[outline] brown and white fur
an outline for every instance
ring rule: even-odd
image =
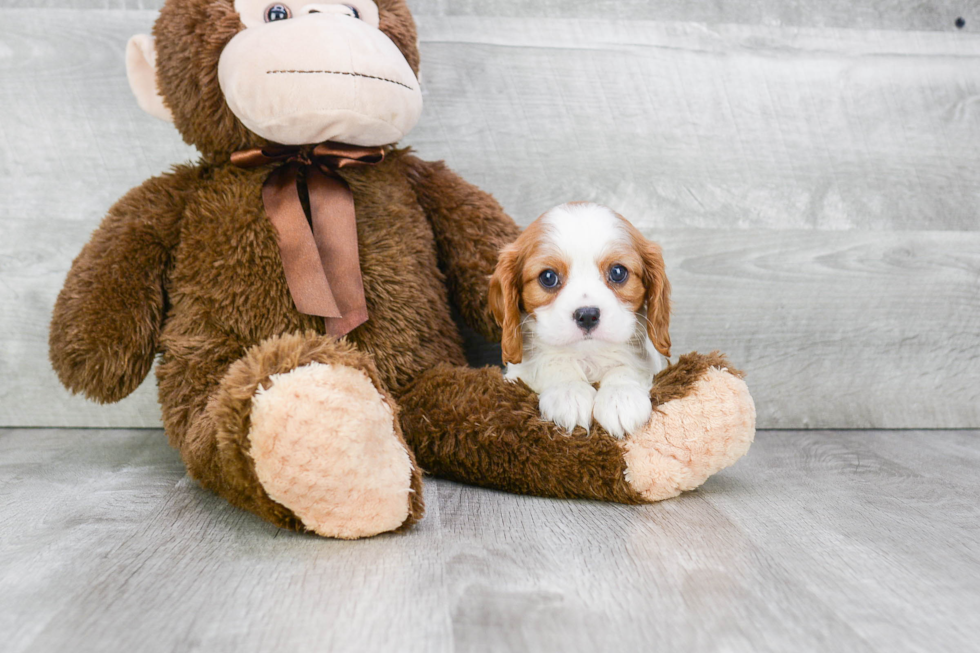
[[[489,300],[492,312],[503,330],[502,347],[507,381],[522,381],[538,394],[541,415],[570,431],[577,425],[588,429],[593,418],[613,437],[621,438],[647,424],[652,412],[650,393],[655,374],[663,368],[670,349],[669,325],[670,291],[660,247],[647,239],[627,220],[610,209],[593,203],[568,203],[550,210],[533,222],[514,243],[503,250],[491,280]]]

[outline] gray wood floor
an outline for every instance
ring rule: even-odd
[[[0,648],[4,651],[276,651],[980,651],[980,481],[980,431],[761,432],[747,457],[696,492],[658,505],[637,507],[519,497],[429,479],[426,485],[427,518],[409,533],[355,542],[331,541],[279,531],[194,486],[158,430],[0,430]]]

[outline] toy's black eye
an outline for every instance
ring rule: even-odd
[[[291,18],[291,11],[285,4],[275,3],[266,8],[264,15],[265,22],[274,22]]]
[[[617,264],[610,268],[608,275],[609,280],[613,283],[618,284],[625,282],[629,274],[628,270],[623,265]]]
[[[350,5],[346,5],[348,9],[350,9],[352,13],[352,16],[357,19],[360,19],[360,15],[359,12],[356,7]]]
[[[555,271],[548,269],[540,273],[538,279],[541,286],[548,289],[556,288],[559,284],[560,280],[558,275]]]

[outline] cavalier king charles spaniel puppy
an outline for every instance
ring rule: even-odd
[[[588,429],[593,418],[613,437],[621,438],[645,425],[653,413],[650,394],[655,374],[663,368],[670,349],[669,325],[670,291],[660,247],[642,236],[632,224],[609,208],[590,203],[568,203],[550,210],[533,222],[514,243],[503,250],[490,282],[489,307],[502,329],[502,348],[506,380],[522,381],[538,394],[541,416],[570,431],[579,425]]]

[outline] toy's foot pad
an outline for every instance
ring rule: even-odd
[[[626,481],[648,501],[659,501],[698,487],[712,474],[732,464],[746,453],[754,438],[755,430],[755,406],[744,381],[722,369],[709,368],[687,396],[667,402],[655,410],[649,423],[625,440]]]
[[[253,399],[249,440],[257,478],[271,499],[290,509],[308,529],[324,536],[348,539],[371,536],[398,528],[408,519],[413,466],[408,453],[396,435],[393,410],[364,372],[347,366],[312,363],[286,373],[271,376],[272,385],[266,389],[260,388]]]

